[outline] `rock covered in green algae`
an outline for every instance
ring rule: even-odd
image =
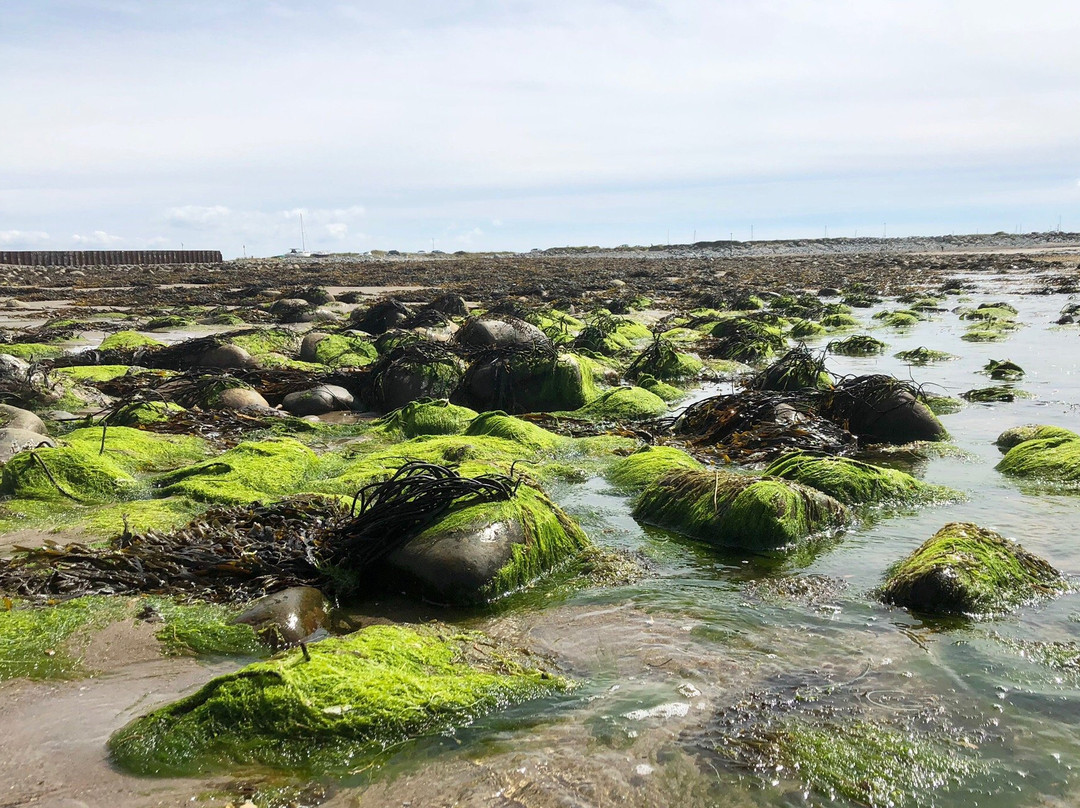
[[[1007,429],[1000,434],[994,443],[1005,452],[1024,441],[1058,438],[1080,439],[1078,435],[1070,430],[1060,427],[1047,425],[1029,424]]]
[[[385,431],[389,434],[407,439],[427,435],[458,435],[464,433],[470,423],[479,415],[476,411],[469,408],[451,404],[447,399],[425,399],[412,402],[386,415],[377,421],[373,429]]]
[[[983,371],[993,379],[997,380],[1014,381],[1018,380],[1024,376],[1025,372],[1022,367],[1010,360],[991,360],[984,366]]]
[[[43,448],[17,454],[4,465],[0,482],[0,493],[19,499],[64,502],[101,503],[129,497],[138,490],[138,482],[123,466],[110,457],[84,447],[71,445],[54,448]]]
[[[887,347],[886,343],[868,335],[854,335],[845,339],[833,341],[826,346],[826,350],[831,353],[848,356],[871,356],[883,353]]]
[[[631,491],[639,491],[662,477],[670,471],[680,469],[699,470],[704,468],[702,464],[685,452],[677,448],[664,446],[648,446],[618,460],[607,468],[606,475],[607,479],[618,487]]]
[[[475,504],[453,512],[432,525],[386,559],[387,566],[414,583],[424,596],[442,602],[469,604],[490,601],[525,586],[590,546],[590,542],[579,526],[539,490],[522,484],[511,500]]]
[[[302,650],[298,650],[215,679],[192,695],[143,716],[113,734],[108,744],[114,762],[128,772],[153,775],[184,775],[254,764],[285,770],[347,772],[362,764],[365,758],[415,737],[450,732],[485,714],[525,700],[565,690],[569,683],[537,666],[537,662],[480,634],[434,625],[411,627],[378,625],[345,637],[331,638]]]
[[[935,362],[952,360],[958,358],[954,355],[946,352],[935,350],[921,346],[917,348],[898,352],[894,356],[904,362],[911,364],[923,365]]]
[[[465,436],[488,436],[514,442],[535,451],[552,451],[567,443],[567,439],[530,422],[507,414],[501,411],[491,411],[479,415],[469,425],[465,431]]]
[[[179,494],[200,501],[227,504],[245,504],[272,499],[300,490],[318,466],[318,457],[313,451],[294,439],[282,437],[258,441],[245,441],[217,457],[178,470],[160,478],[155,484],[168,495]]]
[[[1035,428],[1030,439],[1023,440],[1012,446],[995,468],[1006,475],[1074,483],[1080,481],[1080,435],[1059,427],[1041,426]],[[998,446],[1004,446],[1003,441],[1013,440],[1008,431],[998,437]]]
[[[113,333],[106,337],[98,347],[101,351],[114,350],[132,350],[147,347],[162,347],[165,343],[131,330],[126,330]]]
[[[974,403],[1006,403],[1013,402],[1020,393],[1008,386],[995,386],[991,387],[973,389],[960,394],[964,400]]]
[[[930,614],[956,614],[983,616],[1007,611],[1023,603],[1059,594],[1068,587],[1060,573],[1044,560],[998,534],[974,524],[957,522],[947,524],[910,555],[892,568],[879,594],[882,601]]]
[[[633,515],[641,521],[678,532],[718,546],[743,548],[753,551],[765,551],[795,544],[816,532],[843,523],[847,515],[846,507],[835,499],[814,489],[786,480],[708,470],[677,470],[669,472],[645,488],[634,503]]]
[[[582,407],[565,414],[571,417],[597,421],[624,421],[645,420],[661,416],[667,412],[667,405],[664,399],[641,387],[617,387],[605,392]]]
[[[774,476],[798,482],[823,492],[847,505],[899,502],[907,503],[948,500],[958,498],[959,493],[945,487],[926,483],[904,472],[842,457],[817,455],[808,453],[792,453],[777,459],[763,473],[767,476]]]

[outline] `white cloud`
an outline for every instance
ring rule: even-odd
[[[74,243],[81,245],[102,246],[106,246],[123,241],[123,237],[113,235],[101,230],[95,230],[89,235],[73,234],[71,238]]]
[[[454,236],[454,240],[460,244],[469,245],[474,243],[475,239],[483,235],[483,231],[479,227],[475,227],[468,231]]]
[[[347,224],[339,222],[326,224],[325,229],[330,237],[337,240],[341,240],[347,237],[349,228]]]
[[[0,232],[0,245],[11,246],[30,246],[40,244],[44,242],[49,241],[50,237],[47,232],[41,231],[5,230]]]
[[[170,224],[195,228],[204,228],[220,224],[231,215],[232,211],[228,207],[221,205],[208,206],[187,205],[169,208],[165,214],[165,218]]]

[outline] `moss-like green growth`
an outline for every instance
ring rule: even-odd
[[[234,655],[256,657],[266,656],[269,650],[259,640],[252,626],[231,622],[240,613],[237,609],[220,604],[202,603],[181,604],[167,598],[153,597],[148,599],[147,604],[160,618],[164,624],[155,636],[163,643],[165,652],[172,655],[227,656]]]
[[[149,530],[165,531],[185,526],[203,507],[184,497],[170,497],[162,499],[134,500],[94,507],[84,517],[69,513],[67,517],[73,526],[78,526],[90,534],[104,538],[113,538],[129,530],[134,533],[143,533]]]
[[[826,327],[819,323],[805,319],[797,319],[793,321],[789,334],[793,339],[806,339],[821,336],[827,333]]]
[[[1010,360],[991,360],[983,367],[983,372],[990,376],[992,380],[1016,381],[1022,378],[1025,374],[1023,368]]]
[[[956,500],[961,495],[952,489],[923,482],[904,472],[841,457],[816,455],[796,452],[782,457],[775,461],[765,470],[763,474],[795,481],[819,490],[847,505],[899,502],[906,503]]]
[[[50,448],[42,448],[17,454],[4,465],[0,479],[0,493],[19,499],[69,503],[76,502],[87,504],[108,502],[135,496],[139,490],[139,484],[118,459],[109,454],[101,455],[95,450],[81,444]]]
[[[166,315],[164,316],[156,317],[147,322],[144,328],[148,331],[164,331],[185,329],[195,325],[195,321],[191,318],[179,315]]]
[[[184,412],[185,408],[172,402],[154,401],[140,402],[127,405],[120,409],[112,419],[112,423],[118,426],[124,426],[137,427],[167,421],[172,413]]]
[[[1007,304],[1000,304],[990,305],[984,304],[975,309],[960,313],[960,320],[1007,322],[1014,322],[1017,312],[1015,308]]]
[[[667,412],[667,404],[663,399],[643,388],[635,386],[614,388],[602,394],[582,407],[566,414],[571,417],[604,422],[644,420],[659,417]]]
[[[686,393],[678,388],[665,382],[660,381],[649,374],[642,374],[638,376],[637,385],[641,388],[647,390],[664,401],[669,403],[685,397]]]
[[[327,639],[319,643],[215,679],[194,694],[136,720],[114,734],[108,743],[114,762],[128,772],[156,775],[181,775],[213,771],[239,764],[256,764],[286,770],[345,772],[355,769],[363,758],[416,737],[444,732],[472,722],[476,717],[521,701],[567,688],[566,682],[532,666],[481,635],[437,627],[371,626],[351,636]]]
[[[1056,671],[1062,671],[1075,674],[1080,672],[1080,644],[1074,642],[1027,640],[1003,637],[997,636],[996,639],[1005,646],[1018,652],[1020,656]]]
[[[319,459],[312,450],[292,438],[283,437],[259,441],[244,442],[215,458],[183,468],[160,477],[155,484],[167,494],[188,496],[198,501],[228,504],[244,504],[276,498],[302,490],[319,465]]]
[[[262,360],[265,355],[276,354],[287,356],[293,356],[298,352],[300,338],[297,332],[287,329],[254,329],[230,336],[226,342],[244,349],[252,356]],[[317,370],[319,365],[313,365]]]
[[[55,369],[55,373],[81,383],[107,382],[127,374],[130,369],[128,365],[88,365],[86,366],[75,366]]]
[[[0,353],[28,361],[47,359],[61,356],[66,352],[62,346],[37,343],[17,343],[15,344],[0,344]]]
[[[788,766],[797,777],[832,801],[839,795],[857,803],[878,808],[926,805],[929,795],[959,784],[986,769],[977,759],[959,754],[954,747],[945,745],[919,733],[860,721],[848,722],[833,721],[816,725],[804,720],[791,718],[781,722],[770,734],[766,747],[777,766]]]
[[[435,400],[425,399],[412,402],[388,414],[376,422],[373,429],[386,431],[390,435],[409,439],[424,435],[454,435],[464,433],[470,423],[477,417],[478,413],[470,408],[450,404],[447,400]]]
[[[1044,427],[1039,434],[1058,435],[1054,437],[1042,437],[1024,441],[1012,447],[997,465],[997,470],[1011,476],[1045,479],[1072,483],[1080,482],[1080,436],[1066,430],[1056,433],[1052,427]]]
[[[1031,424],[1008,429],[1001,433],[994,443],[1001,449],[1006,450],[1026,441],[1056,438],[1063,438],[1080,440],[1080,436],[1070,430],[1061,427],[1045,425]]]
[[[208,449],[206,442],[195,436],[165,435],[123,426],[87,427],[74,430],[65,437],[66,442],[89,453],[96,452],[111,459],[128,472],[165,471],[203,459],[207,455]]]
[[[567,439],[530,422],[508,415],[504,412],[494,411],[481,414],[471,422],[465,432],[465,436],[489,436],[513,442],[534,451],[552,451],[566,444]]]
[[[995,386],[984,388],[973,389],[960,394],[965,401],[976,403],[1013,402],[1021,393],[1007,386]]]
[[[828,314],[821,318],[820,322],[822,326],[831,331],[841,330],[855,328],[859,327],[860,321],[852,315],[848,313],[835,313]]]
[[[958,358],[955,356],[946,352],[934,350],[921,346],[917,348],[898,352],[894,356],[907,364],[923,365],[935,362],[951,360]]]
[[[823,529],[842,523],[846,517],[846,507],[833,498],[800,484],[774,478],[763,478],[719,471],[688,470],[670,472],[645,488],[634,503],[633,515],[641,521],[678,532],[720,546],[740,547],[753,551],[763,551],[792,545]]]
[[[86,671],[80,660],[66,647],[70,639],[78,633],[85,633],[96,628],[102,628],[124,616],[126,608],[124,599],[103,597],[83,597],[52,606],[38,607],[8,602],[6,609],[0,604],[0,680],[18,677],[35,679],[58,678],[70,678],[83,675]]]
[[[343,367],[363,367],[374,363],[378,358],[379,354],[373,342],[367,339],[342,335],[329,335],[319,340],[315,348],[315,355],[316,361],[325,365],[336,368]]]
[[[949,523],[906,558],[891,569],[879,597],[885,602],[907,607],[920,612],[939,614],[988,615],[1007,611],[1023,603],[1059,594],[1068,587],[1059,572],[1044,560],[996,533],[971,523]]]
[[[673,447],[661,446],[649,446],[618,460],[607,469],[605,475],[609,481],[620,488],[634,492],[639,491],[662,477],[670,471],[682,469],[691,470],[703,470],[703,465],[684,451]]]
[[[938,395],[933,394],[923,391],[918,394],[917,398],[929,408],[934,415],[938,416],[956,413],[960,411],[963,407],[963,402],[959,399],[948,396]]]
[[[833,341],[826,346],[827,351],[836,354],[848,356],[871,356],[884,353],[887,344],[868,335],[855,335],[845,339]]]
[[[664,340],[660,338],[642,352],[632,364],[627,373],[627,378],[633,380],[643,373],[664,381],[684,381],[692,378],[702,371],[704,365],[696,356],[678,351]]]
[[[702,327],[695,329],[677,327],[666,330],[661,334],[661,338],[673,345],[684,346],[690,346],[700,342],[705,334],[707,334],[712,329],[706,330]]]
[[[922,319],[918,312],[907,310],[899,310],[897,311],[883,311],[874,315],[873,319],[880,321],[882,324],[890,327],[901,328],[911,327],[919,323]]]
[[[161,347],[165,343],[131,330],[124,330],[112,334],[106,337],[98,347],[102,350],[132,350],[144,347]]]

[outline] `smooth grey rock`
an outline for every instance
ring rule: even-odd
[[[262,641],[276,649],[294,645],[320,630],[326,621],[328,604],[322,592],[315,588],[299,586],[289,588],[256,600],[241,614],[234,619],[233,623],[250,625]]]
[[[472,347],[494,347],[527,346],[531,345],[552,348],[551,339],[536,326],[516,318],[508,317],[504,319],[471,319],[457,332],[456,339],[460,344]]]
[[[301,343],[299,351],[299,357],[302,361],[313,362],[317,361],[316,349],[319,343],[330,335],[326,333],[318,331],[311,331],[305,335]]]
[[[490,522],[485,516],[485,511],[480,509],[475,519],[460,527],[444,532],[429,530],[388,556],[385,563],[393,571],[403,575],[417,585],[427,597],[445,602],[464,604],[479,602],[487,597],[486,589],[501,569],[513,559],[514,547],[528,542],[523,525],[517,520]]]
[[[341,318],[340,314],[336,311],[328,307],[319,307],[313,314],[312,319],[316,322],[323,322],[330,323],[339,322]]]
[[[0,427],[35,432],[42,435],[48,435],[48,430],[43,421],[34,412],[6,404],[0,404]]]
[[[216,405],[218,409],[242,409],[252,407],[264,408],[269,409],[269,405],[265,398],[256,390],[246,387],[237,387],[227,389],[218,395]]]
[[[274,301],[269,312],[281,323],[296,323],[311,322],[315,317],[315,306],[301,298],[286,298]]]
[[[55,447],[55,443],[49,436],[33,431],[16,428],[0,428],[0,463],[5,462],[19,452],[35,448],[40,446]]]
[[[319,415],[335,411],[352,409],[354,404],[354,398],[350,392],[344,388],[336,385],[320,385],[313,388],[288,394],[283,399],[282,406],[291,413],[298,416]]]
[[[226,344],[209,349],[199,358],[197,365],[227,369],[244,369],[256,366],[258,362],[244,349],[236,345]]]
[[[4,378],[22,380],[26,379],[29,371],[29,363],[17,357],[7,354],[0,353],[0,378]]]

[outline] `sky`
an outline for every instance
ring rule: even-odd
[[[1066,0],[800,0],[498,0],[277,0],[1,0],[0,28],[0,249],[221,249],[226,256],[279,254],[304,243],[308,250],[525,250],[552,246],[684,243],[697,240],[793,238],[1080,229],[1080,16]]]

